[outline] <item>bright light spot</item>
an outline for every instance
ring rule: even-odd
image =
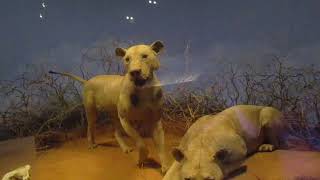
[[[134,23],[134,17],[130,16],[126,16],[126,18],[130,23]]]
[[[41,13],[40,12],[40,17],[42,20],[43,17]]]
[[[153,4],[157,4],[157,2],[155,1],[153,1]]]
[[[46,2],[42,2],[42,7],[45,8],[48,6],[44,3]]]
[[[149,0],[149,3],[152,4],[152,2],[153,1]]]

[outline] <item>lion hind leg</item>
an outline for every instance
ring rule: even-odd
[[[94,99],[92,93],[86,93],[84,99],[84,105],[86,113],[87,123],[87,136],[90,150],[96,147],[97,147],[97,144],[95,142],[95,127],[97,116],[97,111],[95,107]]]
[[[262,123],[262,128],[264,136],[264,144],[261,145],[258,150],[260,151],[267,152],[273,151],[279,148],[281,143],[281,138],[280,136],[283,130],[282,113],[276,109],[271,107],[267,107],[262,109],[260,115],[260,119]]]
[[[275,150],[274,145],[270,144],[263,144],[259,146],[258,151],[261,152],[271,152]]]

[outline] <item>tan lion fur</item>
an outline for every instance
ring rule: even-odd
[[[83,102],[85,107],[88,125],[87,136],[90,147],[95,147],[95,127],[98,111],[103,111],[108,113],[112,120],[115,127],[115,131],[114,135],[122,150],[127,153],[132,151],[123,138],[121,131],[123,131],[134,140],[139,152],[139,165],[143,164],[148,155],[148,150],[145,145],[140,133],[137,129],[143,129],[147,135],[151,135],[159,152],[163,173],[168,167],[165,152],[164,137],[164,133],[160,119],[161,107],[163,102],[162,97],[162,90],[154,71],[158,69],[160,65],[158,55],[164,46],[159,40],[149,45],[136,45],[127,49],[117,48],[115,52],[117,56],[122,57],[126,71],[125,76],[117,75],[102,75],[96,76],[87,81],[71,74],[52,72],[53,73],[64,75],[83,83]]]
[[[208,179],[221,180],[226,177],[229,173],[240,167],[242,162],[248,155],[257,151],[272,151],[279,147],[280,143],[280,134],[284,127],[282,120],[282,113],[276,109],[271,107],[247,105],[238,105],[229,108],[215,115],[209,115],[199,118],[189,129],[182,139],[179,146],[172,151],[175,160],[163,180],[182,180],[186,179],[201,180]]]

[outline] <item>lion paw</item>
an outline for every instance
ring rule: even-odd
[[[147,148],[145,147],[141,148],[139,150],[139,156],[138,165],[140,168],[142,164],[142,168],[144,163],[146,160],[147,160],[149,152]]]
[[[161,166],[161,174],[164,175],[165,175],[169,168],[168,166]]]
[[[133,151],[133,148],[131,147],[125,147],[121,149],[123,150],[122,151],[127,154]]]
[[[274,146],[270,144],[263,144],[259,147],[258,151],[261,152],[269,152],[274,151]]]
[[[138,162],[137,165],[139,168],[144,168],[145,164],[144,162]]]
[[[90,144],[88,148],[90,150],[92,150],[98,147],[98,144]]]

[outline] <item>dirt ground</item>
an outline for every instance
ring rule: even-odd
[[[113,137],[111,132],[105,132],[98,135],[97,141],[101,145],[93,150],[88,150],[86,138],[83,138],[67,142],[57,148],[37,153],[32,164],[32,180],[123,180],[160,180],[162,177],[158,163],[154,163],[147,167],[140,169],[136,166],[137,155],[136,151],[129,154],[125,154],[121,151]],[[247,172],[230,179],[237,180],[299,180],[306,179],[311,180],[320,179],[320,152],[292,151],[279,150],[271,153],[258,153],[248,159],[245,164],[247,164]],[[178,144],[180,136],[167,133],[167,144],[169,148]],[[151,139],[145,139],[151,152],[151,158],[158,162],[158,158]],[[10,160],[15,159],[16,156],[11,156],[8,150],[5,157],[0,157],[0,168],[6,161],[9,165]]]

